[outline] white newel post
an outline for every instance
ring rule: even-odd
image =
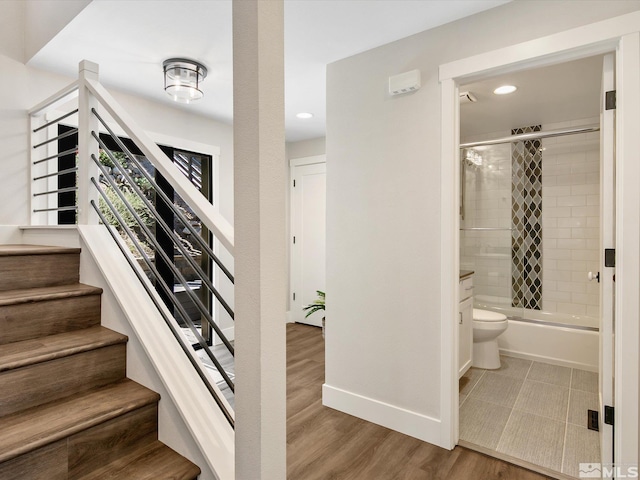
[[[98,169],[91,157],[92,153],[97,159],[99,154],[98,144],[91,134],[92,131],[98,132],[98,120],[91,112],[92,108],[98,109],[98,103],[84,83],[85,79],[98,81],[98,65],[85,59],[79,63],[78,144],[78,224],[98,224],[98,215],[90,204],[91,199],[98,205],[98,193],[90,180],[92,176],[98,179]]]
[[[286,370],[285,317],[286,311],[285,218],[284,81],[284,8],[282,0],[233,0],[234,139],[235,282],[236,410],[236,478],[246,480],[284,480],[286,476]]]

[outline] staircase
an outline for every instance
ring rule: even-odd
[[[201,472],[197,466],[158,441],[158,394],[126,378],[126,347],[127,337],[100,326],[100,289],[79,283],[79,249],[22,245],[4,245],[0,250],[0,480],[98,480],[115,479],[138,480],[195,480]]]

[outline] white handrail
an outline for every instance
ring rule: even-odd
[[[76,98],[79,93],[79,81],[76,80],[41,102],[29,110],[28,113],[31,116],[39,116],[45,114],[47,111],[56,109],[58,106]]]
[[[197,215],[206,226],[227,250],[232,254],[234,249],[234,230],[231,225],[179,170],[174,164],[150,138],[144,131],[100,83],[86,78],[84,84],[98,100],[101,105],[119,125],[129,138],[133,140],[137,146],[154,166],[172,185],[175,190]]]

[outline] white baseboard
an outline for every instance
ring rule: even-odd
[[[22,235],[22,243],[36,245],[52,245],[72,248],[76,248],[80,247],[80,241],[77,225],[58,225],[56,226],[21,226],[20,228]]]
[[[502,355],[549,364],[595,372],[598,372],[598,367],[591,364],[567,360],[554,357],[539,355],[500,348],[500,354]]]
[[[446,448],[441,442],[441,433],[442,425],[440,420],[357,394],[324,384],[323,389],[323,405],[416,438],[432,444]]]

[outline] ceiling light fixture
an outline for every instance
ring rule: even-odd
[[[176,102],[183,103],[190,103],[203,97],[203,92],[200,86],[207,74],[207,69],[204,65],[192,60],[181,58],[172,58],[163,62],[164,80],[164,89]]]
[[[497,88],[493,91],[494,94],[501,95],[509,94],[515,92],[517,89],[517,87],[512,85],[504,85]]]
[[[297,114],[296,113],[296,117],[300,119],[308,119],[313,118],[314,115],[311,113],[306,112],[302,112]]]

